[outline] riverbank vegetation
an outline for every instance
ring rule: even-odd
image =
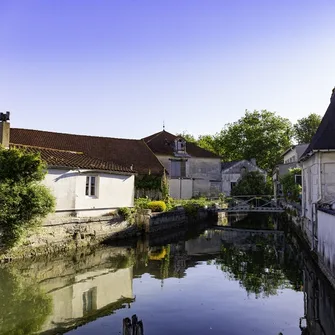
[[[14,246],[20,242],[32,228],[38,227],[41,223],[41,219],[54,210],[55,200],[50,191],[45,186],[40,183],[43,180],[46,173],[46,167],[38,154],[25,152],[17,149],[8,149],[0,148],[0,225],[1,243],[4,248],[9,248]]]

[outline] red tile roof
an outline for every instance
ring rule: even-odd
[[[172,156],[174,153],[174,140],[179,137],[164,130],[158,133],[148,136],[143,139],[154,153],[160,155],[167,155]],[[186,152],[192,157],[211,158],[215,158],[220,159],[219,156],[190,142],[186,142]]]
[[[163,175],[164,168],[143,140],[122,139],[103,137],[80,135],[68,134],[35,130],[11,128],[10,135],[10,143],[13,145],[23,145],[37,148],[52,149],[60,151],[73,152],[77,153],[74,157],[79,160],[78,153],[83,153],[85,156],[85,165],[91,159],[97,159],[93,165],[98,164],[97,160],[102,164],[111,164],[111,166],[120,166],[124,169],[130,170],[132,165],[134,171],[140,174],[146,174],[151,173],[155,175]]]
[[[27,146],[19,145],[11,145],[11,147],[19,148],[24,150],[28,152],[36,153],[40,153],[42,159],[46,162],[49,167],[64,167],[86,169],[101,170],[113,172],[117,172],[136,173],[129,168],[119,166],[114,164],[90,157],[80,152],[76,152],[44,148]]]

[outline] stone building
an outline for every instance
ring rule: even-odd
[[[245,172],[257,171],[264,175],[264,178],[266,178],[266,172],[260,168],[256,164],[256,159],[249,160],[251,161],[245,160],[226,162],[222,162],[222,191],[226,196],[230,195],[232,189],[241,178]]]
[[[213,153],[200,147],[193,143],[187,142],[184,138],[176,136],[164,130],[147,137],[143,139],[144,141],[156,156],[168,173],[168,178],[170,191],[170,195],[174,198],[179,199],[188,199],[197,196],[217,197],[221,191],[221,161],[220,157]]]

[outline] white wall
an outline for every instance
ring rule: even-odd
[[[320,165],[319,163],[320,155],[321,154],[317,153],[312,156],[307,160],[303,162],[302,167],[302,184],[303,189],[302,194],[302,212],[303,216],[312,221],[312,204],[318,202],[320,197],[319,178],[319,169]]]
[[[91,289],[94,289],[94,300],[93,304],[94,310],[98,310],[122,298],[133,298],[133,292],[132,283],[133,273],[132,268],[120,269],[115,272],[103,270],[89,272],[75,277],[75,281],[72,285],[59,288],[51,291],[49,294],[52,298],[53,304],[53,311],[46,321],[43,327],[44,331],[52,329],[56,327],[58,323],[67,323],[76,319],[84,316],[84,301],[83,297],[84,293]]]
[[[322,257],[324,262],[332,269],[335,267],[335,216],[321,211],[317,211],[318,223],[318,252]]]
[[[175,199],[188,199],[192,198],[193,194],[193,181],[190,179],[169,179],[169,182],[170,196],[174,198]]]
[[[65,211],[76,211],[78,216],[92,216],[101,215],[107,213],[112,209],[120,207],[132,207],[134,204],[134,176],[100,173],[93,173],[82,171],[77,171],[54,169],[49,169],[44,181],[44,184],[51,189],[56,198],[56,213],[63,213],[66,215]],[[87,175],[96,177],[97,185],[97,196],[91,197],[85,195],[86,179]]]
[[[302,163],[303,190],[302,199],[303,215],[308,219],[312,220],[312,204],[320,201],[322,202],[335,201],[335,152],[323,153],[318,152]]]
[[[231,184],[232,182],[236,182],[240,179],[241,175],[240,173],[236,174],[237,173],[225,173],[227,174],[222,174],[222,193],[223,193],[228,196],[230,195],[231,191]]]
[[[284,164],[293,162],[297,162],[298,159],[297,154],[296,148],[293,149],[286,154],[285,154],[283,158],[284,162]]]
[[[184,200],[192,197],[192,195],[217,196],[221,191],[221,186],[217,187],[217,183],[221,181],[221,160],[216,158],[210,158],[188,157],[186,164],[186,178],[193,179],[193,183],[191,180],[184,179],[185,186],[182,185],[185,190],[183,197]],[[164,167],[170,174],[171,166],[171,159],[175,159],[177,157],[171,156],[156,155],[157,157]],[[178,177],[174,182],[172,177],[171,179],[170,188],[170,195],[179,199],[180,193],[178,189],[180,185]]]

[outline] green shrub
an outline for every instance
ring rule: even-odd
[[[38,154],[25,152],[17,149],[11,149],[7,150],[0,147],[0,209],[0,219],[1,243],[5,245],[5,248],[10,248],[21,242],[25,237],[29,231],[41,225],[41,220],[54,210],[55,206],[55,199],[48,188],[39,183],[43,180],[46,173],[46,166]]]
[[[166,205],[166,210],[169,211],[173,210],[176,206],[175,200],[171,197],[166,197],[164,201]]]
[[[148,203],[148,208],[152,210],[154,212],[162,212],[166,211],[167,206],[166,205],[164,201],[152,201]]]
[[[146,209],[150,208],[148,206],[149,202],[151,202],[151,198],[150,200],[147,196],[146,198],[141,198],[135,199],[135,208],[138,209]]]
[[[122,207],[118,209],[118,214],[124,218],[124,220],[129,221],[127,220],[131,219],[132,215],[131,209],[127,207]]]

